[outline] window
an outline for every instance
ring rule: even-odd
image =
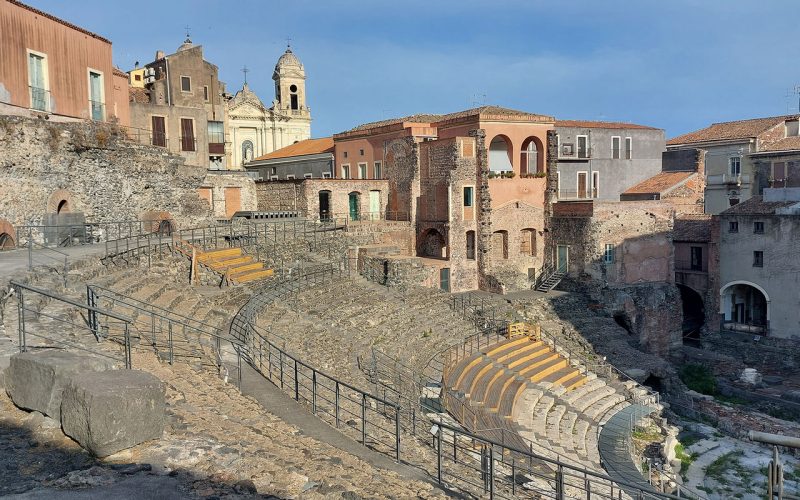
[[[762,221],[755,221],[753,227],[753,232],[756,234],[764,234],[764,222]]]
[[[304,175],[304,179],[311,179],[313,178],[313,174],[311,173],[305,173]]]
[[[134,80],[136,81],[140,81],[142,80],[142,76],[141,74],[138,74],[134,75]]]
[[[359,152],[360,156],[364,156],[364,149],[360,149]]]
[[[346,164],[341,166],[342,173],[341,175],[342,179],[350,179],[350,164]]]
[[[578,158],[589,158],[590,154],[588,143],[588,137],[584,135],[583,136],[579,135],[577,138],[577,142]]]
[[[204,97],[204,99],[207,103],[209,100],[209,90],[208,86],[204,86],[203,89]]]
[[[365,163],[359,163],[358,166],[358,178],[361,179],[366,179],[368,178],[367,173],[367,164]]]
[[[181,118],[181,151],[196,151],[194,132],[193,127],[194,123],[191,118]]]
[[[592,198],[598,198],[599,192],[599,172],[595,171],[593,172],[592,173]]]
[[[763,251],[754,251],[753,254],[753,267],[763,267]]]
[[[31,103],[31,108],[40,111],[49,111],[49,96],[47,76],[47,64],[46,55],[35,53],[28,51],[28,74]]]
[[[787,162],[773,162],[770,183],[770,187],[786,187],[786,178]],[[792,162],[788,162],[790,166]]]
[[[346,158],[344,159],[348,158],[348,153],[349,152],[345,151],[343,153],[343,158]]]
[[[621,138],[615,135],[612,139],[612,159],[621,159]]]
[[[225,152],[224,127],[223,122],[219,121],[207,121],[208,145],[209,153],[218,154],[224,154]],[[250,148],[247,152],[247,156],[243,156],[243,161],[249,161],[253,156],[252,143],[248,141],[244,142],[249,142]],[[243,145],[243,153],[245,153],[244,149],[246,145]]]
[[[586,171],[577,172],[577,197],[582,199],[587,197],[588,191],[588,185],[587,180],[588,176]]]
[[[536,254],[536,230],[531,228],[521,229],[520,236],[520,254],[524,255],[535,256]]]
[[[330,179],[331,177],[331,173],[329,172],[325,172],[322,174],[322,178],[325,179]]]
[[[463,203],[464,207],[472,207],[474,203],[474,186],[467,186],[463,188]]]
[[[180,77],[181,85],[181,91],[184,92],[191,92],[191,81],[190,77],[186,76],[182,76]]]
[[[696,246],[690,246],[690,270],[701,271],[703,270],[703,251],[702,247]]]
[[[293,174],[287,174],[286,179],[289,180],[293,180],[295,179],[295,175]]]
[[[475,231],[467,231],[466,236],[466,258],[469,260],[475,260]]]
[[[738,221],[732,221],[730,222],[729,223],[729,233],[738,233]]]
[[[382,179],[382,163],[379,161],[374,162],[373,178],[376,179]]]
[[[270,180],[277,180],[280,178],[276,175],[272,175],[271,177],[270,175]]]
[[[628,160],[632,159],[632,138],[630,137],[626,137],[625,140],[625,159],[629,159]]]
[[[166,147],[167,143],[166,138],[166,132],[165,117],[159,116],[151,116],[151,131],[152,135],[151,140],[151,144],[155,146]]]
[[[741,157],[729,157],[729,170],[731,176],[739,176],[741,173]]]
[[[613,244],[605,244],[604,257],[604,262],[607,264],[613,263],[615,260],[615,248]]]
[[[103,77],[100,72],[89,70],[89,87],[90,113],[91,119],[95,121],[102,121],[104,118],[104,100]]]

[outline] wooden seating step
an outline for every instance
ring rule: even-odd
[[[245,272],[250,271],[260,270],[264,268],[264,262],[257,261],[248,264],[240,265],[228,270],[228,275],[232,277],[238,274],[241,274]]]
[[[451,367],[445,370],[446,374],[446,386],[451,389],[455,389],[459,381],[460,376],[463,374],[469,364],[473,361],[474,357],[465,357],[461,359]]]
[[[527,337],[519,337],[514,339],[506,340],[488,347],[482,350],[483,354],[489,357],[495,357],[499,356],[503,353],[515,350],[518,347],[531,342]]]
[[[254,261],[253,257],[249,256],[242,256],[233,258],[218,260],[207,260],[202,263],[213,269],[219,271],[224,271],[227,269],[240,265],[244,265],[253,263]]]
[[[565,380],[561,383],[567,391],[572,391],[585,384],[588,380],[585,375],[578,370],[575,370],[575,372],[571,378]]]
[[[237,247],[231,248],[207,251],[204,251],[197,255],[198,261],[203,262],[209,260],[221,260],[225,258],[236,257],[242,255],[242,249]]]
[[[467,394],[478,374],[482,370],[487,367],[491,367],[492,363],[492,359],[482,356],[477,361],[477,363],[470,364],[468,369],[464,374],[456,388]]]
[[[509,369],[513,369],[521,374],[522,374],[525,369],[532,366],[539,366],[540,362],[548,359],[552,359],[558,355],[545,346],[540,348],[535,351],[518,357],[511,361],[507,361],[506,365]]]
[[[504,417],[510,417],[513,413],[514,406],[524,390],[526,386],[526,381],[517,378],[510,384],[504,392],[501,401],[497,408],[498,414]]]
[[[270,269],[266,269],[261,271],[251,272],[236,276],[232,281],[238,284],[241,283],[251,282],[253,281],[270,277],[274,275],[274,270]]]
[[[531,342],[527,345],[506,356],[499,360],[501,362],[510,368],[513,368],[528,360],[539,356],[550,351],[550,347],[540,341],[538,342]]]
[[[456,372],[455,382],[449,387],[460,390],[462,383],[466,377],[469,372],[477,365],[482,362],[486,358],[481,354],[477,354],[467,358],[467,362],[460,371]]]
[[[567,364],[566,366],[558,370],[543,378],[540,382],[546,382],[557,385],[563,385],[564,381],[571,379],[580,373],[578,369],[574,367]]]
[[[515,375],[503,367],[495,363],[492,370],[486,373],[482,379],[482,383],[478,384],[473,393],[469,396],[479,401],[484,401],[489,393],[492,391],[498,381],[504,380],[507,377],[512,377]]]
[[[530,360],[528,360],[525,364],[518,367],[515,371],[522,377],[529,378],[539,373],[542,368],[552,363],[561,359],[563,359],[555,353],[551,351],[541,356]]]
[[[529,377],[530,382],[538,382],[552,373],[557,371],[566,366],[567,366],[567,360],[559,356],[551,361],[540,366],[537,372]]]

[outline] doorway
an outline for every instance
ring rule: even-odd
[[[446,292],[450,291],[450,268],[440,268],[440,289]]]
[[[326,221],[330,219],[330,200],[331,192],[327,190],[319,191],[319,219],[322,221]]]
[[[569,249],[568,245],[557,245],[557,271],[560,273],[566,273],[568,269]]]
[[[351,192],[349,195],[349,215],[351,221],[358,221],[360,217],[359,210],[359,193],[355,192]]]
[[[369,193],[369,218],[372,220],[379,220],[381,211],[380,202],[380,198],[381,192],[378,190],[371,190]]]

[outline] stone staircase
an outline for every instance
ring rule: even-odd
[[[245,254],[241,248],[237,247],[205,251],[185,241],[175,240],[174,247],[178,252],[190,258],[194,255],[198,264],[220,276],[224,283],[239,284],[251,282],[274,276],[274,270],[266,268],[263,262],[257,261],[253,256]]]

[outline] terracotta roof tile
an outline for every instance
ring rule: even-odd
[[[326,138],[310,139],[300,141],[291,145],[261,156],[254,159],[253,161],[274,159],[325,153],[328,152],[333,152],[334,144],[332,137],[324,137]]]
[[[787,137],[779,140],[772,143],[767,144],[760,148],[760,151],[779,151],[800,150],[800,136],[795,136],[791,137]]]
[[[404,117],[384,120],[359,125],[342,133],[369,130],[382,127],[406,122],[417,123],[430,123],[436,121],[441,118],[442,115],[430,114],[417,114]]]
[[[89,31],[81,27],[64,20],[56,17],[50,14],[25,4],[16,0],[7,0],[9,3],[25,9],[54,21],[75,30],[79,31],[101,41],[111,44],[111,41],[99,35]]]
[[[638,129],[661,130],[654,127],[630,123],[620,122],[591,121],[581,120],[558,120],[554,123],[556,127],[561,127],[568,128],[572,127],[577,128],[592,128],[615,129]]]
[[[672,145],[689,144],[710,141],[743,139],[754,138],[769,129],[788,119],[796,119],[799,115],[788,115],[727,122],[715,123],[710,126],[703,129],[678,136],[667,141],[667,145]]]
[[[659,194],[664,192],[687,180],[690,176],[695,175],[695,172],[662,172],[629,188],[623,194]]]
[[[712,220],[710,215],[704,217],[688,218],[676,218],[674,222],[673,233],[673,240],[677,241],[700,242],[705,242],[710,241]]]
[[[764,202],[762,196],[753,196],[747,200],[731,207],[722,212],[721,215],[771,215],[775,214],[776,209],[785,207],[797,204],[797,201]]]

